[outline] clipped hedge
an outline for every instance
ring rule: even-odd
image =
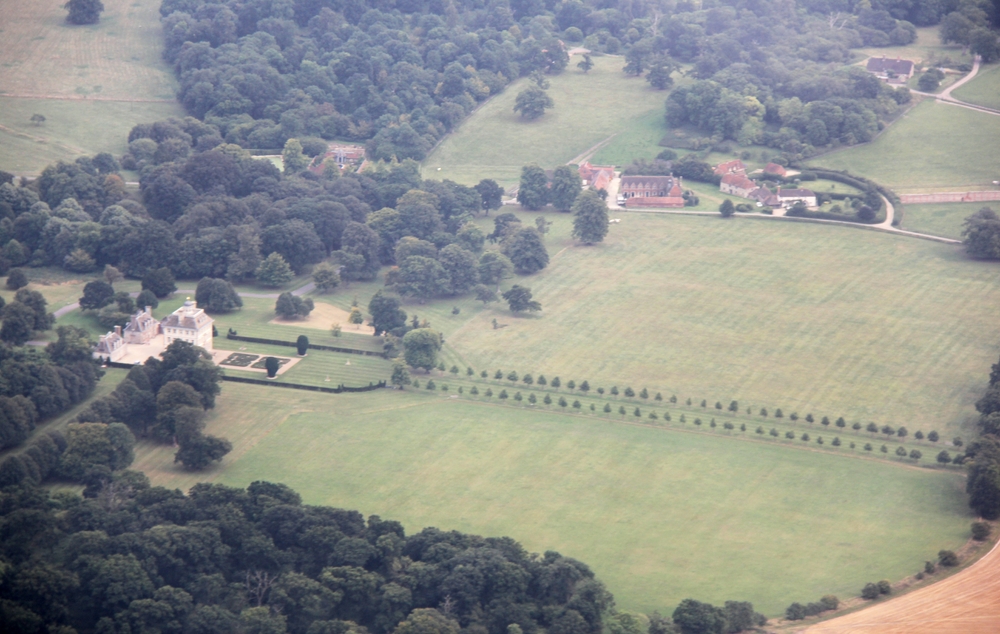
[[[371,383],[367,386],[357,387],[349,387],[341,384],[334,388],[292,383],[281,383],[270,380],[257,379],[225,375],[221,378],[224,381],[285,388],[328,393],[348,393],[373,391],[377,389],[381,389],[386,387],[386,381],[382,380],[377,383]]]
[[[298,342],[242,336],[229,331],[226,336],[227,339],[247,342],[282,346],[296,348]],[[374,356],[386,358],[385,352],[377,352],[317,344],[310,343],[307,348],[311,349],[343,353],[356,354],[367,356]]]

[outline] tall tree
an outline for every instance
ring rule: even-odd
[[[566,212],[570,210],[582,190],[582,180],[577,169],[566,165],[561,165],[554,170],[550,192],[550,200],[555,209]]]
[[[521,228],[505,240],[501,250],[508,257],[513,264],[516,272],[520,274],[530,274],[544,269],[549,261],[549,256],[540,235],[535,228]]]
[[[512,312],[535,312],[541,310],[541,304],[537,301],[533,300],[530,288],[525,287],[515,284],[507,291],[502,294],[503,299],[507,301]]]
[[[518,203],[527,209],[536,211],[548,204],[550,195],[548,179],[544,171],[537,165],[533,164],[522,167],[517,198]]]
[[[401,303],[399,298],[384,294],[383,290],[378,290],[369,302],[368,311],[371,316],[374,333],[377,336],[387,332],[398,331],[406,327],[407,314],[401,309]]]
[[[491,210],[499,209],[502,204],[502,196],[504,192],[503,188],[493,179],[483,179],[473,188],[480,194],[482,209],[488,213]]]
[[[78,25],[95,24],[99,21],[100,15],[104,10],[104,4],[99,0],[69,0],[64,6],[69,12],[67,19],[69,23]]]
[[[417,328],[406,333],[402,340],[404,348],[404,358],[409,366],[416,368],[421,368],[429,371],[437,366],[437,354],[441,347],[441,335],[437,332],[428,328]]]
[[[608,210],[606,202],[594,190],[586,190],[579,195],[573,205],[574,220],[573,227],[573,237],[577,238],[586,244],[591,244],[603,241],[609,230]]]
[[[544,114],[546,109],[550,109],[554,107],[554,103],[552,99],[545,90],[534,84],[532,84],[518,94],[515,101],[514,111],[520,113],[521,117],[528,120],[533,120],[539,118]]]

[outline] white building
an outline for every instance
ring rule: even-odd
[[[160,327],[164,336],[164,345],[168,346],[175,340],[185,341],[211,352],[213,348],[213,319],[207,315],[203,309],[198,308],[192,300],[188,299],[183,305],[160,322]]]
[[[100,336],[99,341],[93,353],[94,358],[107,358],[116,363],[124,357],[127,351],[127,346],[122,336],[120,326],[115,326],[114,330]]]

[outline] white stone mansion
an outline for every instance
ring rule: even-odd
[[[165,348],[177,340],[185,341],[211,352],[213,348],[213,328],[214,320],[188,298],[182,306],[161,321],[157,321],[152,315],[149,306],[133,315],[124,329],[117,325],[113,331],[101,336],[93,354],[97,358],[107,358],[114,362],[134,357],[138,354],[140,359],[156,356]]]

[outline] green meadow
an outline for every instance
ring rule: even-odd
[[[967,83],[953,91],[952,96],[957,99],[971,103],[996,109],[1000,109],[1000,65],[993,64],[982,66],[976,76]]]
[[[226,384],[206,431],[230,438],[236,447],[223,466],[197,476],[175,469],[171,447],[140,447],[136,462],[157,484],[185,489],[202,479],[243,487],[258,478],[285,483],[300,491],[307,503],[339,506],[402,521],[410,532],[429,526],[516,538],[534,553],[552,549],[586,561],[615,595],[620,609],[663,612],[688,596],[718,603],[728,599],[749,600],[766,613],[777,614],[792,600],[811,601],[828,592],[850,597],[868,580],[910,575],[942,548],[955,548],[965,541],[969,519],[961,494],[962,478],[956,474],[798,449],[778,444],[668,430],[545,411],[501,407],[416,393],[384,392],[362,395],[326,395]]]
[[[941,203],[919,204],[906,204],[902,227],[907,230],[958,239],[962,239],[965,219],[983,207],[990,207],[996,210],[1000,210],[1000,202],[979,202],[977,203]]]
[[[808,162],[812,165],[847,170],[870,178],[901,193],[912,193],[989,188],[1000,172],[1000,156],[993,149],[1000,137],[1000,117],[956,106],[927,100],[912,108],[884,131],[873,142],[822,155]]]
[[[424,177],[474,184],[484,178],[493,178],[505,185],[517,184],[522,166],[534,162],[548,169],[566,163],[606,140],[610,145],[596,156],[602,160],[632,159],[632,150],[641,146],[643,154],[648,154],[663,134],[654,132],[660,124],[667,92],[651,89],[643,78],[628,77],[622,71],[624,59],[616,56],[593,57],[595,67],[586,75],[575,67],[582,57],[573,55],[565,72],[548,78],[552,84],[548,92],[556,105],[535,121],[522,120],[513,110],[516,95],[528,84],[529,79],[520,79],[486,102],[455,131],[444,139],[423,163]]]

